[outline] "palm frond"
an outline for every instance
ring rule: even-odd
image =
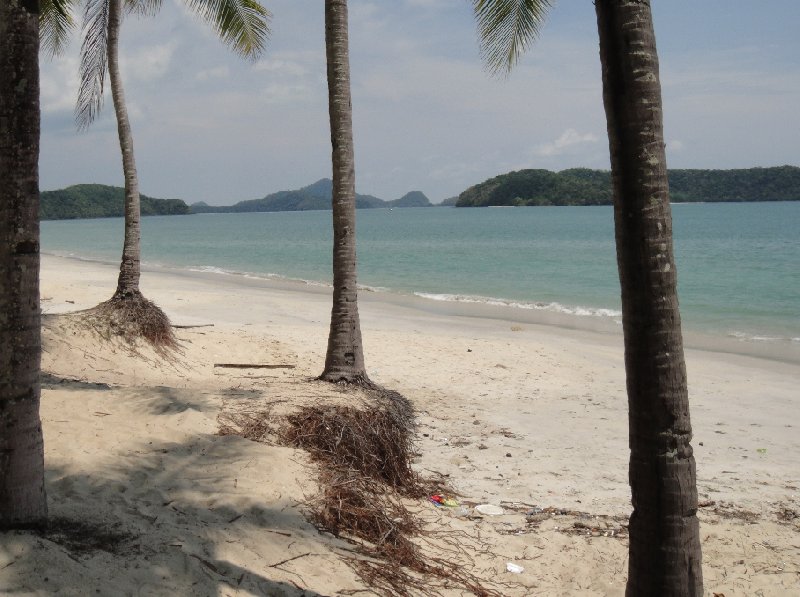
[[[126,12],[130,14],[135,14],[139,16],[155,16],[160,10],[163,3],[162,0],[124,0],[124,7]]]
[[[264,50],[270,33],[269,26],[271,15],[257,0],[186,0],[190,8],[202,18],[212,25],[222,41],[242,56],[252,59],[257,58]]]
[[[547,11],[553,4],[553,0],[472,0],[475,16],[478,23],[481,51],[484,62],[492,73],[507,73],[516,63],[520,56],[537,37],[544,22]]]
[[[75,21],[73,17],[73,5],[77,4],[79,0],[41,0],[39,21],[40,25],[40,38],[41,46],[48,56],[52,57],[61,53],[67,44],[68,37],[75,25]]]
[[[75,113],[76,124],[80,130],[86,129],[94,120],[102,107],[104,82],[107,68],[107,50],[109,11],[109,0],[86,0],[84,15],[83,31],[84,37],[81,48],[80,77],[80,84]]]

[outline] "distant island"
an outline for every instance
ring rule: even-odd
[[[456,197],[449,198],[437,205],[463,207],[559,205],[612,205],[611,175],[609,171],[574,168],[557,172],[540,169],[520,170],[497,176],[469,188]],[[729,202],[800,201],[800,168],[792,166],[781,167],[721,170],[677,169],[668,171],[671,200],[675,202]],[[332,180],[325,178],[303,188],[273,193],[259,199],[246,200],[227,206],[213,206],[201,201],[190,205],[180,199],[159,199],[141,195],[141,215],[181,215],[207,213],[227,213],[331,210]],[[81,184],[59,190],[41,192],[40,213],[41,220],[114,217],[124,216],[124,188],[95,184]],[[357,209],[420,207],[434,206],[421,191],[412,191],[399,198],[387,201],[371,195],[356,194]]]
[[[40,195],[40,219],[45,220],[114,217],[124,217],[124,188],[97,184],[81,184],[54,191],[42,191]],[[142,215],[182,215],[190,213],[189,206],[181,199],[158,199],[140,195]]]
[[[559,205],[612,205],[611,175],[609,171],[575,168],[556,172],[538,169],[516,171],[491,178],[466,190],[460,194],[455,205],[459,207]],[[723,170],[677,169],[668,171],[671,201],[676,202],[729,202],[800,201],[800,168],[792,166],[779,167]]]
[[[189,206],[182,199],[159,199],[140,194],[142,216],[159,215],[184,215],[202,213],[223,213],[331,210],[332,184],[331,179],[322,179],[298,190],[277,192],[260,199],[241,201],[231,206],[212,206],[200,201]],[[116,217],[124,217],[124,188],[97,184],[81,184],[58,190],[41,192],[40,209],[40,219],[47,220]],[[357,194],[356,201],[358,209],[377,208],[430,207],[431,203],[423,192],[412,191],[397,199],[388,201],[369,195]]]
[[[242,201],[230,206],[211,206],[203,202],[195,203],[190,206],[192,213],[226,213],[249,212],[301,211],[316,210],[331,210],[332,190],[332,179],[324,178],[312,184],[297,190],[280,191],[266,196],[260,199]],[[356,209],[408,207],[431,207],[431,203],[424,193],[417,191],[412,191],[397,199],[388,201],[369,195],[356,194]]]

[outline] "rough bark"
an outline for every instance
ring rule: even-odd
[[[326,49],[333,173],[333,302],[325,368],[321,376],[323,380],[368,383],[365,367],[357,302],[357,286],[355,182],[348,38],[348,17],[346,0],[325,0]]]
[[[118,52],[122,13],[122,0],[109,0],[109,15],[107,49],[107,60],[111,90],[118,128],[118,135],[122,157],[125,189],[125,212],[124,243],[117,288],[115,296],[126,297],[139,294],[140,268],[140,200],[138,180],[134,155],[133,139],[126,106],[123,86],[119,68]]]
[[[3,0],[0,4],[0,529],[35,527],[46,523],[47,511],[44,480],[43,438],[39,414],[40,392],[39,377],[41,349],[39,297],[39,209],[38,166],[40,129],[38,47],[38,0]]]
[[[642,0],[596,0],[603,79],[603,90],[611,158],[618,267],[621,287],[626,372],[629,407],[630,480],[633,510],[630,522],[630,546],[627,596],[698,596],[703,594],[697,501],[695,462],[690,442],[692,435],[672,241],[672,227],[665,157],[658,62],[649,1]]]

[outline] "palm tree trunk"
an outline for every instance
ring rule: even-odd
[[[39,209],[38,166],[40,129],[38,49],[38,2],[34,0],[3,0],[0,4],[0,529],[41,526],[46,522],[47,507],[44,483],[43,437],[39,414],[40,396],[39,376],[41,351],[39,296]]]
[[[349,62],[347,0],[325,0],[325,11],[327,72],[332,150],[333,178],[333,302],[325,368],[321,376],[323,380],[368,383],[365,367],[357,302],[355,182]]]
[[[133,139],[126,106],[118,59],[119,34],[121,28],[122,0],[109,0],[109,12],[107,56],[110,83],[118,128],[118,135],[120,144],[125,184],[125,222],[123,251],[117,289],[114,297],[126,297],[139,294],[140,266],[140,200],[137,174],[134,156]]]
[[[672,226],[663,135],[662,105],[657,54],[649,2],[644,0],[595,0],[603,77],[603,90],[611,158],[618,267],[621,287],[626,372],[629,407],[630,480],[633,510],[630,522],[630,548],[627,596],[699,596],[703,594],[695,464],[690,442],[692,435],[672,241]]]

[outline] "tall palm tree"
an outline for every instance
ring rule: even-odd
[[[325,0],[325,30],[329,110],[332,150],[333,180],[332,206],[333,210],[333,301],[325,367],[320,379],[335,382],[370,384],[365,368],[357,300],[355,179],[348,37],[348,19],[347,0]]]
[[[40,128],[38,53],[39,46],[38,1],[4,0],[0,4],[0,122],[4,123],[0,129],[0,530],[41,526],[46,522],[47,510],[44,480],[43,436],[39,414],[40,394],[39,378],[41,349],[39,295],[39,191],[38,168]]]
[[[102,105],[105,74],[108,70],[117,123],[125,185],[125,228],[123,250],[117,288],[112,298],[96,308],[94,312],[112,324],[115,330],[130,338],[141,337],[158,347],[169,347],[175,344],[167,316],[153,303],[144,298],[139,289],[140,273],[140,199],[131,128],[127,112],[118,58],[118,49],[123,9],[145,15],[155,14],[161,8],[161,0],[86,0],[84,15],[84,38],[81,49],[81,81],[76,109],[76,120],[79,128],[85,129],[94,121]],[[187,0],[187,4],[214,27],[222,41],[244,57],[255,58],[264,50],[269,30],[269,12],[256,0]],[[60,2],[72,2],[77,0],[56,0]]]
[[[633,510],[630,522],[629,570],[627,596],[665,595],[698,596],[703,594],[695,464],[690,440],[692,435],[672,240],[672,228],[663,133],[662,104],[657,53],[649,0],[595,0],[614,194],[615,233],[623,315],[626,379],[629,407],[630,480]],[[493,69],[510,69],[525,44],[535,37],[550,2],[543,0],[473,0],[486,60]]]

